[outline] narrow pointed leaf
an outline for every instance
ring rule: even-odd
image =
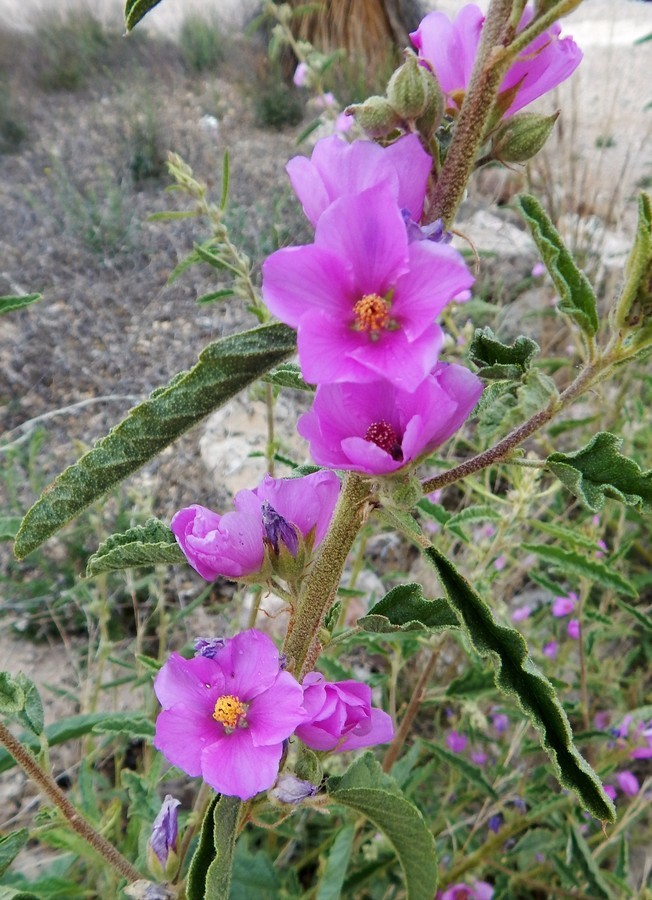
[[[494,380],[516,380],[521,378],[531,366],[534,357],[540,349],[537,343],[529,338],[522,335],[516,338],[513,344],[509,345],[503,343],[496,338],[492,329],[488,327],[476,329],[473,339],[469,347],[469,355],[471,359],[479,369],[477,374],[482,378]]]
[[[624,594],[630,597],[637,597],[638,593],[634,585],[607,565],[597,560],[589,559],[576,551],[568,551],[556,546],[541,544],[523,543],[520,548],[525,552],[530,552],[535,554],[555,568],[567,574],[586,578],[591,581]]]
[[[27,828],[22,829],[8,833],[0,838],[0,877],[4,874],[20,851],[21,851],[29,839],[29,833]]]
[[[87,577],[92,577],[107,571],[154,565],[184,563],[186,559],[169,527],[159,520],[151,517],[144,526],[137,526],[121,534],[114,534],[104,541],[88,561],[86,573]]]
[[[652,509],[652,470],[643,472],[635,461],[618,452],[623,440],[607,432],[598,432],[584,448],[567,454],[555,452],[546,459],[547,466],[578,499],[594,513],[603,509],[606,497],[610,497],[630,506]]]
[[[34,294],[19,296],[8,296],[0,297],[0,315],[25,307],[40,300],[42,295],[35,293]]]
[[[341,895],[356,832],[354,826],[346,826],[338,832],[328,855],[325,869],[320,881],[315,900],[339,900]]]
[[[498,800],[498,795],[494,789],[485,778],[480,768],[463,757],[448,750],[431,741],[422,740],[423,745],[429,748],[430,752],[456,770],[465,778],[481,790],[485,794],[495,800]]]
[[[588,336],[595,336],[599,326],[596,297],[588,278],[577,266],[549,217],[537,199],[531,195],[523,194],[518,197],[516,201],[525,219],[560,298],[559,309],[570,317]]]
[[[569,722],[551,684],[530,659],[524,639],[516,630],[496,624],[489,607],[448,559],[431,547],[423,552],[435,569],[451,603],[459,615],[475,650],[483,656],[490,656],[496,664],[496,684],[499,689],[516,697],[519,704],[540,733],[543,746],[549,754],[561,785],[576,792],[583,805],[600,821],[615,821],[615,809],[596,775],[574,746]]]
[[[333,801],[365,816],[385,835],[395,851],[404,874],[408,900],[432,900],[437,888],[437,865],[434,839],[419,810],[404,798],[395,781],[383,773],[380,766],[369,752],[356,760],[343,776],[328,778],[327,791]]]
[[[207,346],[192,369],[173,378],[168,385],[153,392],[147,400],[130,411],[127,417],[77,462],[57,477],[28,512],[16,537],[14,550],[18,559],[26,556],[90,504],[154,457],[181,434],[286,358],[295,351],[295,333],[284,325],[272,324],[219,340]]]
[[[459,628],[459,621],[447,601],[442,599],[429,600],[424,597],[421,585],[414,583],[396,586],[369,610],[368,614],[358,620],[358,624],[366,631],[381,633],[422,630],[439,631],[449,628]]]
[[[125,23],[127,31],[131,31],[140,20],[162,0],[127,0],[125,7]]]
[[[645,631],[652,633],[652,615],[643,611],[632,605],[618,598],[617,600],[618,605],[632,616],[643,627]]]
[[[571,826],[569,841],[569,846],[571,861],[576,869],[580,871],[589,885],[592,897],[609,899],[614,896],[598,866],[585,839],[576,826]]]

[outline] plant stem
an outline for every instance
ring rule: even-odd
[[[295,619],[286,636],[283,650],[288,660],[288,668],[299,681],[312,669],[319,653],[320,647],[318,635],[326,614],[334,602],[341,577],[348,555],[357,535],[371,508],[371,483],[354,473],[350,473],[345,480],[328,533],[320,546],[309,576],[304,582],[297,602]]]
[[[612,360],[609,355],[602,355],[591,365],[587,366],[559,397],[553,398],[545,408],[537,413],[494,446],[448,471],[426,481],[423,485],[424,494],[447,486],[503,459],[507,456],[525,440],[546,424],[579,396],[602,379],[611,366]]]
[[[403,745],[407,737],[424,698],[427,687],[436,667],[438,657],[434,648],[431,648],[429,659],[420,675],[398,729],[387,750],[383,759],[382,767],[385,772],[390,772],[399,755]]]
[[[274,476],[275,458],[275,434],[274,411],[274,390],[272,384],[265,384],[265,391],[266,414],[267,426],[267,442],[266,453],[268,474],[272,477]]]
[[[8,730],[4,724],[0,723],[0,742],[7,750],[31,780],[35,782],[41,791],[60,811],[73,829],[78,834],[100,855],[130,883],[140,880],[143,876],[118,850],[99,833],[92,826],[72,804],[50,775],[42,769],[30,751]]]

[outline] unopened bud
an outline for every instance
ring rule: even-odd
[[[371,96],[361,104],[356,104],[348,107],[345,111],[347,115],[354,115],[359,125],[372,137],[382,137],[388,135],[400,125],[401,118],[386,98],[378,96]]]
[[[558,111],[550,116],[545,116],[535,113],[521,113],[513,116],[500,126],[492,140],[492,153],[495,159],[507,163],[522,163],[526,162],[536,155],[544,146],[559,115]]]
[[[389,82],[387,90],[387,99],[393,108],[403,120],[416,120],[429,113],[435,117],[440,116],[443,108],[443,95],[434,74],[420,62],[414,53],[407,51],[405,63],[395,71]]]

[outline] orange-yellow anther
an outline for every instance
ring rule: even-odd
[[[386,328],[390,323],[389,307],[387,301],[377,294],[365,294],[354,306],[353,310],[356,316],[355,326],[358,330],[374,334]]]
[[[238,698],[232,695],[227,695],[219,698],[216,703],[213,714],[214,719],[224,725],[225,728],[233,730],[240,725],[242,721],[246,718],[247,706],[241,702]]]

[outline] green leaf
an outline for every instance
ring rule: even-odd
[[[577,827],[573,825],[570,831],[569,839],[570,863],[574,862],[585,878],[589,885],[592,897],[611,898],[613,895],[598,866],[584,838]]]
[[[395,851],[404,874],[407,892],[407,900],[432,900],[437,888],[437,872],[436,851],[433,837],[419,810],[405,799],[393,779],[384,774],[371,753],[366,753],[355,761],[343,776],[328,778],[327,791],[332,800],[367,817],[385,835]]]
[[[314,392],[314,387],[305,382],[301,376],[301,371],[299,365],[292,363],[284,363],[274,369],[262,378],[263,381],[274,385],[304,391]]]
[[[473,666],[466,671],[462,676],[451,681],[446,691],[446,696],[453,697],[468,698],[475,698],[481,695],[495,690],[495,679],[491,673],[477,667]]]
[[[634,345],[647,343],[650,336],[650,326],[652,318],[652,206],[649,195],[641,194],[639,198],[639,210],[636,237],[625,268],[623,284],[613,315],[615,325],[617,329],[630,329],[638,332],[628,339],[626,346],[630,346],[630,340]]]
[[[235,295],[234,289],[226,288],[205,294],[197,298],[196,302],[201,305],[205,305],[220,300],[229,298]]]
[[[9,716],[13,716],[20,712],[25,707],[25,695],[23,690],[19,683],[10,673],[4,671],[0,673],[0,714]]]
[[[544,522],[537,519],[530,519],[528,523],[531,527],[536,528],[543,532],[552,536],[563,542],[564,546],[581,547],[591,551],[596,552],[600,549],[595,539],[590,538],[573,529],[562,526],[552,523]]]
[[[21,516],[0,516],[0,540],[13,540],[19,529],[21,521]]]
[[[596,775],[574,746],[569,722],[552,686],[530,659],[524,639],[516,630],[496,624],[489,607],[447,558],[431,547],[425,550],[424,554],[434,567],[446,591],[450,602],[460,616],[474,648],[480,655],[491,657],[496,664],[496,684],[499,689],[516,697],[519,704],[540,733],[543,746],[550,755],[561,785],[575,791],[583,805],[599,820],[614,822],[615,809]]]
[[[628,580],[600,561],[587,558],[579,553],[565,550],[559,547],[541,544],[523,543],[520,548],[525,552],[532,552],[548,563],[567,574],[586,578],[591,581],[620,592],[630,597],[637,597],[638,593],[636,589]]]
[[[346,826],[338,832],[328,855],[325,869],[320,881],[315,900],[339,900],[344,882],[356,832],[355,826]]]
[[[229,895],[238,822],[243,803],[239,798],[222,795],[219,800],[214,810],[214,847],[217,854],[210,864],[206,873],[204,900],[229,900]]]
[[[8,296],[0,297],[0,315],[25,307],[40,300],[42,295],[37,293],[33,294],[20,296]]]
[[[0,837],[0,877],[5,873],[15,858],[25,845],[29,839],[29,834],[28,829],[23,828]]]
[[[186,558],[169,527],[159,520],[151,517],[143,526],[136,526],[123,533],[111,535],[88,560],[86,576],[92,577],[107,571],[162,564],[173,564],[186,562]]]
[[[42,900],[36,894],[18,889],[0,886],[0,900]]]
[[[237,841],[233,867],[233,878],[231,886],[230,900],[278,900],[280,893],[279,877],[269,857],[264,850],[252,851],[247,844],[247,837],[244,833]]]
[[[155,733],[155,727],[153,722],[143,714],[136,713],[112,714],[107,713],[102,720],[93,726],[92,732],[98,734],[123,734],[134,739],[140,739],[151,740]]]
[[[31,730],[34,734],[39,735],[43,732],[44,724],[44,711],[41,698],[35,683],[23,673],[19,672],[15,679],[16,682],[22,690],[24,695],[24,706],[18,714],[18,721]]]
[[[636,619],[639,624],[648,632],[652,632],[652,616],[635,607],[619,598],[617,598],[616,601],[618,605]]]
[[[224,153],[223,158],[220,209],[224,212],[227,206],[230,182],[230,159],[228,149]]]
[[[592,337],[596,334],[599,326],[596,297],[592,287],[585,274],[578,268],[549,217],[537,199],[531,195],[523,194],[516,198],[516,202],[525,218],[543,261],[552,279],[560,299],[559,310],[566,314],[588,335]]]
[[[127,31],[131,31],[138,22],[152,9],[162,0],[126,0],[125,9],[125,23]]]
[[[391,590],[362,617],[357,622],[365,631],[381,633],[424,630],[439,631],[449,628],[459,628],[459,621],[448,603],[444,599],[429,600],[424,597],[422,586],[414,583],[397,586]]]
[[[479,767],[471,763],[459,755],[452,752],[442,747],[434,742],[422,739],[422,743],[437,757],[452,767],[459,771],[461,775],[478,788],[484,794],[498,801],[498,796],[496,792],[486,779]]]
[[[532,360],[541,349],[536,342],[522,335],[516,338],[513,344],[509,345],[503,343],[496,338],[492,329],[488,327],[476,329],[473,339],[469,347],[469,356],[479,369],[477,374],[482,378],[492,380],[518,380],[526,373],[531,366]]]
[[[131,410],[127,417],[77,462],[57,477],[28,512],[17,535],[14,550],[18,559],[26,556],[85,508],[160,452],[181,434],[294,352],[296,348],[296,334],[283,324],[272,324],[222,339],[208,345],[202,352],[196,365],[190,370],[174,377],[168,385],[153,392],[148,400]]]
[[[546,461],[547,466],[578,499],[591,511],[598,512],[603,508],[606,498],[610,497],[630,506],[641,506],[646,509],[652,508],[652,469],[643,473],[637,463],[618,452],[622,444],[622,439],[608,432],[598,432],[584,448],[567,454],[558,452],[550,454]]]
[[[215,828],[215,812],[220,796],[216,795],[212,800],[205,814],[200,833],[199,840],[189,865],[186,886],[186,894],[187,900],[204,900],[207,870],[216,855],[214,838]]]

